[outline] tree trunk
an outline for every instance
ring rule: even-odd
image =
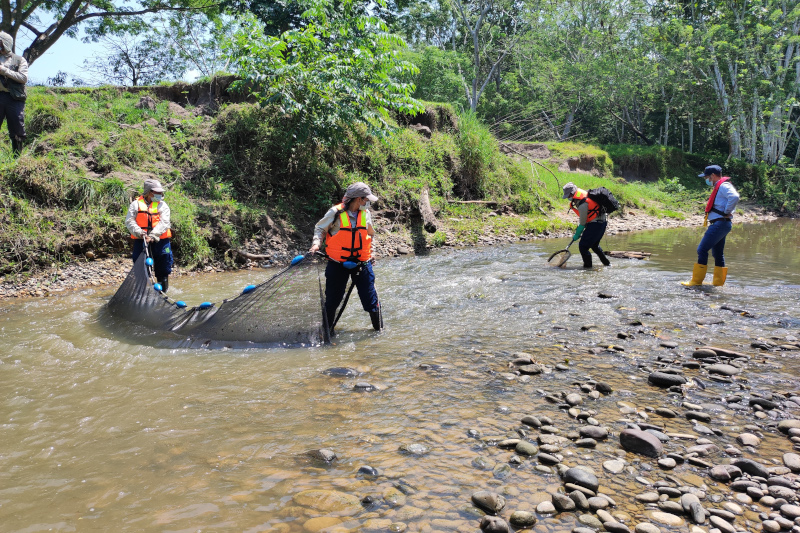
[[[419,204],[419,210],[422,216],[425,230],[429,233],[435,233],[437,230],[437,222],[430,203],[428,189],[426,188],[420,193]]]

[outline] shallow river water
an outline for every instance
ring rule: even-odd
[[[795,403],[765,414],[746,407],[751,393],[800,391],[800,351],[760,351],[750,345],[758,337],[780,344],[798,342],[800,321],[800,224],[784,219],[773,224],[735,226],[727,245],[728,283],[722,288],[685,289],[678,282],[689,278],[701,229],[660,230],[607,237],[604,249],[653,252],[649,261],[612,259],[613,267],[584,271],[577,252],[564,270],[546,267],[546,257],[565,242],[551,240],[497,247],[439,251],[431,255],[379,261],[375,268],[387,329],[376,335],[354,294],[332,346],[293,349],[247,350],[160,349],[135,344],[101,326],[98,316],[113,287],[42,299],[0,302],[0,531],[477,531],[480,513],[469,500],[474,491],[491,490],[505,496],[504,519],[516,510],[530,511],[564,486],[555,469],[534,457],[520,456],[496,444],[508,436],[536,441],[539,430],[520,424],[525,415],[549,417],[563,435],[587,425],[546,396],[578,392],[584,402],[577,407],[611,432],[594,450],[565,443],[557,453],[565,466],[589,465],[599,477],[601,491],[616,500],[615,516],[632,528],[656,508],[633,498],[658,481],[704,489],[707,509],[735,497],[725,484],[710,480],[704,468],[684,462],[671,471],[660,469],[654,459],[623,451],[618,436],[628,423],[649,422],[669,433],[702,436],[682,414],[688,401],[712,415],[710,438],[720,449],[705,459],[714,465],[731,462],[724,449],[731,444],[769,467],[782,466],[781,455],[793,451],[790,440],[775,429],[776,420],[800,416]],[[662,362],[692,362],[692,351],[703,344],[733,349],[753,356],[731,383],[710,379],[704,369],[685,368],[685,376],[699,378],[700,384],[672,393],[648,384],[648,373]],[[271,274],[262,270],[175,278],[171,291],[181,299],[220,299]],[[578,512],[538,516],[537,532],[562,532],[577,526]],[[735,523],[737,531],[759,531],[761,506],[739,499],[745,513]],[[508,367],[521,351],[546,368],[543,374],[522,377]],[[578,387],[589,380],[605,381],[614,391],[594,399]],[[674,438],[664,444],[665,452],[682,453],[696,441]],[[748,431],[763,438],[757,449],[737,444],[736,435]],[[359,375],[338,378],[322,372],[335,366],[355,369]],[[338,457],[329,464],[306,454],[327,447]],[[719,401],[734,392],[745,396],[744,408]],[[625,469],[613,475],[602,464],[620,457]],[[680,417],[663,419],[652,411],[660,407],[672,408]],[[684,531],[689,528],[685,520],[660,528]],[[722,324],[697,325],[702,318],[722,318]],[[375,391],[357,390],[356,383],[369,383]],[[659,346],[667,340],[678,344],[676,350]]]

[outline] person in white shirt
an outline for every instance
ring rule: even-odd
[[[706,219],[704,225],[708,227],[697,249],[698,259],[693,269],[692,280],[681,283],[686,286],[697,286],[702,284],[707,272],[708,254],[710,250],[715,260],[713,279],[713,286],[721,286],[725,284],[728,269],[725,265],[724,248],[727,235],[731,231],[733,214],[740,198],[738,193],[730,181],[730,177],[723,177],[721,167],[717,165],[710,165],[698,176],[705,178],[706,185],[713,188],[705,209]]]
[[[171,245],[171,219],[170,208],[163,199],[164,195],[164,189],[159,181],[154,179],[145,179],[143,187],[143,194],[131,202],[125,220],[125,226],[129,230],[133,243],[132,259],[134,263],[147,245],[154,263],[153,268],[157,281],[162,287],[163,292],[167,291],[174,261]]]

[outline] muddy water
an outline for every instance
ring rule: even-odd
[[[480,513],[470,504],[471,493],[485,488],[505,495],[505,519],[515,510],[531,510],[563,486],[554,469],[531,457],[513,465],[514,450],[495,446],[504,437],[536,439],[539,431],[520,424],[525,415],[550,417],[563,436],[585,425],[545,396],[578,391],[584,401],[579,407],[612,432],[592,450],[565,444],[559,452],[563,465],[590,465],[618,506],[612,511],[631,528],[655,509],[632,498],[657,480],[705,489],[708,509],[735,498],[726,486],[711,480],[702,468],[685,463],[670,471],[660,470],[654,460],[621,450],[618,435],[628,422],[650,422],[669,432],[701,436],[688,419],[658,417],[652,409],[668,406],[682,416],[685,401],[699,405],[713,417],[709,439],[721,449],[705,459],[714,464],[730,462],[723,450],[731,444],[768,466],[780,465],[792,442],[769,426],[773,418],[800,416],[798,410],[762,413],[720,402],[725,395],[799,390],[800,357],[797,351],[761,352],[749,346],[754,338],[774,339],[779,344],[795,341],[800,323],[797,297],[800,280],[799,226],[793,221],[734,228],[728,244],[729,280],[725,288],[685,290],[678,282],[688,277],[700,232],[694,228],[611,236],[604,247],[653,252],[650,261],[615,260],[612,268],[583,271],[577,254],[563,271],[546,268],[545,257],[563,243],[548,241],[494,248],[445,251],[428,256],[378,262],[376,272],[388,330],[378,335],[369,331],[369,317],[353,302],[343,318],[335,346],[306,349],[230,351],[156,349],[131,343],[101,327],[97,316],[112,290],[90,290],[60,297],[0,304],[0,394],[0,531],[320,531],[476,531]],[[685,370],[707,387],[687,387],[683,396],[647,385],[648,372],[662,361],[689,361],[694,348],[707,343],[753,354],[744,372],[728,384],[709,379],[704,370]],[[219,300],[264,277],[264,271],[175,279],[175,297]],[[538,516],[537,531],[566,532],[577,524],[578,512]],[[518,351],[547,366],[544,375],[521,376],[508,370]],[[609,383],[615,392],[595,399],[577,388],[591,378]],[[758,530],[760,505],[752,503],[736,523],[739,530]],[[745,449],[734,440],[748,425],[764,437],[758,449]],[[304,454],[325,447],[339,457],[329,465]],[[331,377],[322,372],[335,366],[356,369],[358,377]],[[696,440],[671,439],[664,451],[682,453]],[[624,471],[612,475],[601,464],[616,457],[626,462]],[[699,326],[697,319],[719,317],[723,324]],[[371,392],[353,390],[362,381],[377,389]],[[679,344],[675,350],[658,346],[664,340]],[[377,476],[358,472],[363,467],[375,468]]]

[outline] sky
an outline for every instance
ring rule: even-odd
[[[103,53],[103,45],[99,43],[84,43],[77,39],[62,37],[42,56],[37,59],[29,69],[29,84],[46,83],[47,79],[53,77],[60,71],[68,73],[68,83],[71,84],[72,77],[84,77],[83,61]],[[20,35],[20,41],[16,47],[19,54],[31,41]]]

